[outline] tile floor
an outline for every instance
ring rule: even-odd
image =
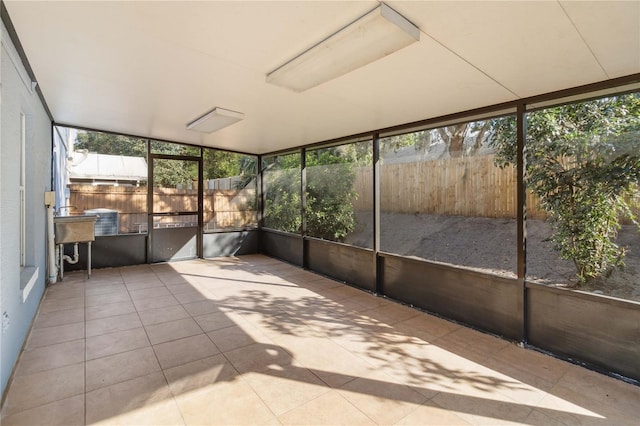
[[[572,424],[618,425],[639,423],[640,388],[546,356],[368,294],[273,259],[256,255],[230,259],[138,266],[95,271],[91,280],[84,280],[84,273],[68,273],[64,281],[48,289],[18,364],[2,412],[2,425],[74,424],[193,424],[490,424],[515,423],[535,425]]]

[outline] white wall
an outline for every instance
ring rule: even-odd
[[[0,390],[4,393],[9,378],[34,317],[45,287],[46,267],[46,213],[43,200],[45,191],[50,190],[51,184],[51,122],[25,70],[4,26],[2,25],[0,68],[1,95],[0,100],[0,296],[0,313],[3,317],[0,335]],[[19,194],[20,172],[20,112],[26,115],[26,230],[26,263],[28,268],[20,269],[20,211]],[[34,286],[27,296],[21,287],[27,279],[37,275]]]
[[[71,128],[56,126],[53,131],[53,186],[52,190],[56,191],[55,207],[58,212],[67,206],[68,192],[68,186],[69,180],[67,166],[67,158],[70,154],[68,144]]]

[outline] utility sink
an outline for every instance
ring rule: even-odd
[[[98,215],[73,215],[69,216],[60,216],[54,217],[55,237],[55,244],[61,244],[78,243],[91,242],[95,240],[95,223],[98,219]]]

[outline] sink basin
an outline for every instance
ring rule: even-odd
[[[78,215],[74,216],[62,216],[54,217],[55,237],[55,244],[60,244],[77,243],[93,241],[95,240],[95,223],[98,219],[98,215]]]

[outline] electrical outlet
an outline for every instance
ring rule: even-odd
[[[9,315],[6,311],[2,314],[2,331],[3,335],[8,329],[10,324],[10,320]]]

